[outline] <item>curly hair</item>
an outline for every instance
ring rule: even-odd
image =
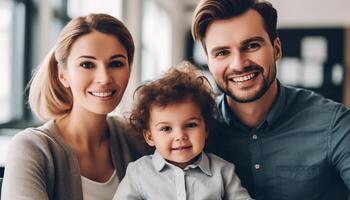
[[[207,131],[210,131],[213,122],[217,115],[217,111],[215,99],[215,95],[208,80],[201,71],[196,68],[195,66],[188,62],[184,62],[179,65],[171,68],[159,79],[142,84],[135,90],[134,97],[135,102],[129,118],[131,124],[137,131],[142,132],[149,129],[150,110],[153,105],[164,107],[174,103],[180,103],[190,97],[194,102],[198,104],[205,122]]]

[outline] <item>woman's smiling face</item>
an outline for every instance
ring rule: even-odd
[[[127,50],[115,36],[94,31],[80,37],[73,43],[65,66],[59,67],[59,78],[62,84],[71,90],[73,97],[73,110],[87,111],[92,113],[105,115],[114,110],[119,103],[127,86],[130,74],[130,68],[128,60]]]

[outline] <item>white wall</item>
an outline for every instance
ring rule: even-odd
[[[350,27],[350,0],[267,0],[277,9],[279,17],[278,22],[278,27]]]
[[[279,17],[278,24],[281,27],[340,27],[350,27],[350,0],[267,0],[277,9]],[[199,0],[177,0],[177,2],[181,2],[189,4],[190,1],[192,6],[194,9]],[[186,13],[187,17],[187,24],[189,25],[191,20],[192,12],[190,11]]]

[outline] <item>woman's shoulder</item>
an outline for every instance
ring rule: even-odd
[[[37,141],[39,139],[48,137],[48,131],[46,127],[47,123],[50,123],[48,122],[38,127],[30,127],[23,130],[22,130],[16,134],[15,135],[12,140],[13,141],[25,141],[29,142],[35,140],[33,141]]]
[[[50,144],[56,144],[60,142],[55,137],[56,133],[57,134],[54,126],[54,122],[53,121],[49,121],[44,124],[40,126],[27,128],[21,131],[14,136],[11,140],[10,147],[16,148],[21,147],[29,150],[42,149],[40,150],[47,149],[52,145]]]

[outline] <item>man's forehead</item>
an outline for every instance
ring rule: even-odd
[[[262,18],[259,13],[254,10],[249,10],[241,15],[237,16],[227,19],[216,20],[208,26],[205,36],[204,40],[207,47],[220,45],[227,45],[228,42],[235,43],[239,44],[250,38],[255,37],[264,37],[262,38],[269,37],[265,29]]]

